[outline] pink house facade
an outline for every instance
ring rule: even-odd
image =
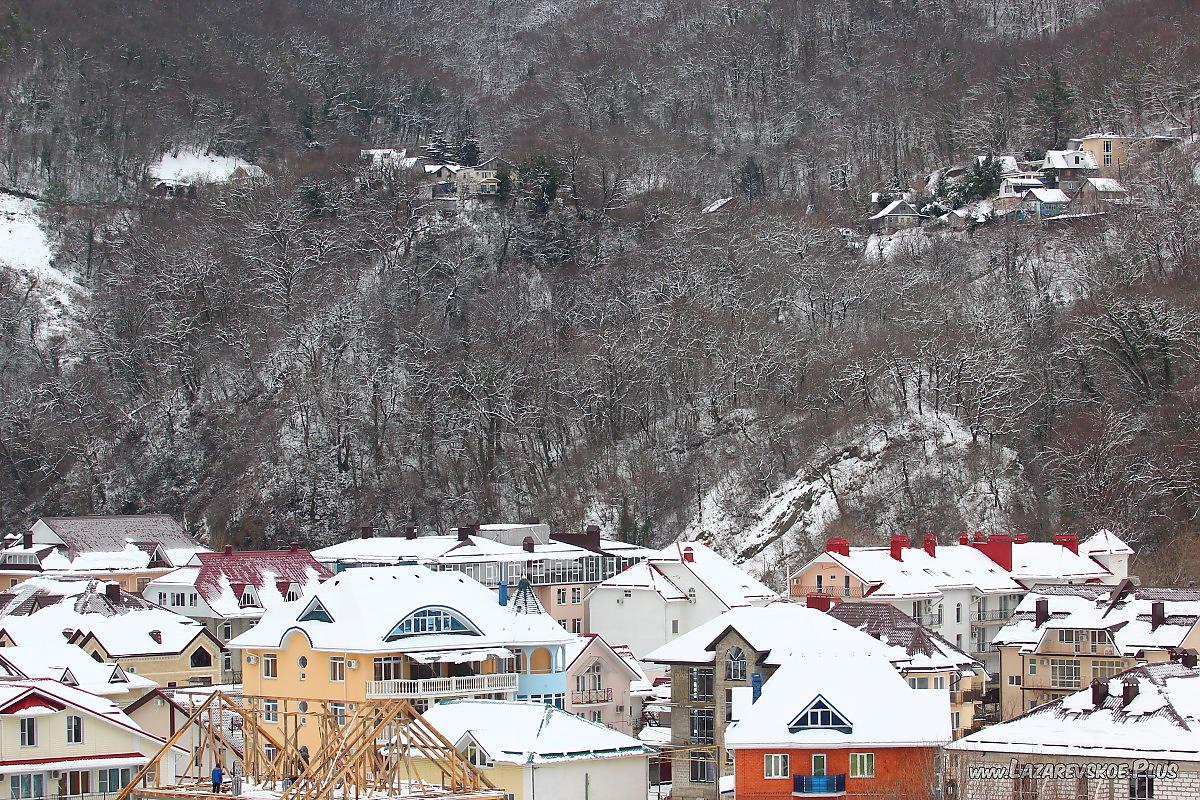
[[[630,683],[641,678],[602,637],[590,633],[567,646],[567,655],[565,711],[628,734],[634,734],[637,712],[635,699],[631,696]]]

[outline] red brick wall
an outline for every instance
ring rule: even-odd
[[[806,750],[784,748],[735,750],[735,769],[736,793],[738,800],[792,800],[793,779],[764,779],[764,755],[768,753],[788,753],[790,757],[790,774],[811,775],[812,754],[823,753],[827,756],[826,774],[846,773],[846,797],[894,798],[898,800],[918,800],[927,796],[927,789],[932,779],[935,748],[888,748],[855,747],[844,749],[829,748]],[[875,778],[849,778],[849,756],[850,752],[872,752],[875,756]]]

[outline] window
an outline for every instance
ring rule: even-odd
[[[929,689],[929,678],[926,676],[921,676],[919,677],[912,677],[908,678],[908,682],[913,689]]]
[[[573,618],[571,621],[571,625],[570,629],[572,633],[576,634],[580,634],[582,631],[582,618]]]
[[[11,775],[9,780],[12,800],[26,800],[30,798],[41,798],[45,797],[44,784],[44,773],[33,773],[31,774],[17,774]]]
[[[1104,679],[1109,678],[1124,670],[1124,664],[1120,661],[1115,661],[1093,660],[1092,665],[1092,677]]]
[[[961,603],[957,603],[955,610],[955,623],[962,623],[962,613],[963,607]]]
[[[1129,776],[1129,796],[1130,800],[1151,800],[1155,797],[1154,792],[1154,778],[1152,773],[1143,771]]]
[[[946,689],[946,681],[945,676],[939,675],[933,677],[933,689]]]
[[[469,741],[465,750],[465,755],[469,763],[477,767],[488,767],[492,766],[492,762],[487,758],[483,750],[472,740]]]
[[[689,713],[689,723],[690,731],[689,742],[695,744],[711,744],[715,743],[714,732],[714,712],[710,709],[692,709]]]
[[[586,670],[576,676],[576,689],[581,692],[591,690],[598,690],[602,688],[602,668],[599,661],[594,661]]]
[[[91,770],[72,770],[59,773],[59,796],[79,796],[91,793]]]
[[[1033,676],[1037,675],[1037,658],[1031,658],[1028,662],[1028,675]]]
[[[952,714],[952,731],[958,731],[961,727],[961,713],[955,710]]]
[[[132,781],[133,771],[129,768],[110,768],[97,770],[99,793],[118,793]]]
[[[602,710],[593,710],[591,713],[591,721],[599,724],[603,724],[602,714]]]
[[[671,629],[672,635],[679,635],[679,620],[674,618],[671,622]]]
[[[170,595],[170,605],[175,606],[185,606],[185,594],[181,592],[172,592]]]
[[[631,590],[624,590],[623,593],[623,598],[628,599],[632,597],[632,593]]]
[[[1113,152],[1113,144],[1112,140],[1105,140],[1103,143],[1103,152],[1107,154]]]
[[[331,623],[333,622],[332,617],[318,599],[314,598],[300,615],[299,621],[313,621]]]
[[[328,708],[331,715],[338,727],[344,727],[346,723],[346,707],[345,703],[339,702],[330,702]]]
[[[567,602],[567,592],[566,588],[557,588],[556,591],[556,603],[559,605],[565,605]]]
[[[1008,685],[1013,686],[1020,686],[1022,683],[1022,677],[1019,675],[1008,675]]]
[[[197,606],[197,597],[196,593],[189,593],[188,602],[189,606],[193,607]]]
[[[580,604],[582,601],[582,588],[576,587],[571,589],[571,604]]]
[[[220,633],[222,641],[227,642],[232,638],[232,625],[230,622],[226,622],[221,625]]]
[[[1104,166],[1112,166],[1113,157],[1110,152],[1106,152],[1103,156],[1103,162]]]
[[[764,754],[764,778],[769,779],[790,778],[789,754]]]
[[[870,778],[875,776],[875,765],[873,753],[855,753],[853,751],[850,755],[850,777],[863,778]]]
[[[851,597],[851,589],[850,576],[845,574],[844,579],[843,593],[845,597]]]
[[[158,605],[166,605],[167,601],[167,594],[161,591],[157,593],[158,601],[157,599]]]
[[[733,721],[733,689],[730,687],[726,687],[725,692],[725,720],[727,723]]]
[[[190,665],[194,668],[202,668],[211,667],[213,663],[212,654],[206,649],[202,647],[198,647],[190,656]]]
[[[299,600],[301,597],[301,593],[299,587],[294,584],[291,584],[288,589],[285,598],[286,602],[293,602]]]
[[[393,641],[410,636],[438,633],[457,633],[471,635],[480,635],[478,629],[459,613],[445,607],[431,606],[415,611],[395,626],[384,641]]]
[[[1012,800],[1037,800],[1037,782],[1035,778],[1031,776],[1014,777],[1012,796]]]
[[[963,634],[956,634],[956,648],[961,651],[963,647]]]
[[[271,653],[262,655],[262,677],[267,678],[278,678],[277,658],[276,654]]]
[[[1055,688],[1078,688],[1080,684],[1080,662],[1076,659],[1050,659],[1051,675],[1051,686]]]
[[[710,668],[703,668],[695,667],[689,669],[689,700],[713,700],[713,690],[714,670]]]
[[[342,657],[329,657],[329,680],[332,682],[345,682],[345,659]]]
[[[247,585],[243,590],[239,600],[239,606],[243,608],[250,607],[255,607],[258,605],[253,588]]]
[[[397,656],[374,657],[373,664],[375,681],[396,680],[400,680],[404,678],[402,657]]]
[[[822,697],[818,696],[789,723],[788,730],[793,733],[812,728],[830,728],[846,733],[852,733],[852,724],[839,712],[835,709]]]
[[[20,745],[23,747],[35,747],[37,744],[37,739],[36,718],[30,717],[25,717],[20,719]]]
[[[83,742],[83,721],[81,717],[74,715],[68,715],[66,718],[66,740],[68,744],[79,744]]]
[[[745,681],[747,674],[747,660],[745,654],[740,648],[735,646],[727,652],[725,662],[726,680]]]
[[[263,721],[269,723],[277,723],[279,720],[279,705],[277,700],[268,699],[263,701]]]
[[[712,753],[705,751],[692,751],[690,761],[690,779],[692,783],[712,784],[716,782],[716,763]]]
[[[811,759],[813,776],[825,776],[827,765],[827,758],[825,754],[813,754]]]
[[[222,664],[224,671],[232,671],[232,653],[226,650],[222,655]]]

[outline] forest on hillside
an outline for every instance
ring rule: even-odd
[[[328,542],[365,523],[390,531],[410,522],[442,530],[464,521],[541,517],[564,529],[595,521],[629,539],[657,543],[706,529],[704,516],[721,497],[734,519],[799,475],[834,487],[840,532],[867,543],[900,531],[950,533],[999,520],[1038,535],[1110,524],[1149,548],[1187,549],[1200,513],[1200,188],[1192,142],[1145,159],[1126,179],[1139,199],[1095,224],[1047,232],[1036,226],[996,226],[876,253],[848,248],[838,230],[863,218],[871,191],[910,186],[930,171],[987,153],[1038,154],[1086,131],[1148,133],[1195,124],[1200,103],[1200,8],[1185,0],[1136,2],[761,0],[400,2],[396,0],[0,0],[0,187],[38,198],[59,269],[83,287],[69,330],[50,332],[29,281],[0,270],[0,522],[16,529],[43,513],[166,511],[181,514],[220,543]],[[363,147],[417,147],[436,135],[515,164],[507,201],[449,217],[428,213],[428,187],[407,174],[367,184],[358,155]],[[864,437],[913,419],[967,433],[962,463],[939,466],[937,448],[896,449],[885,492],[840,496],[829,464]],[[145,166],[179,149],[240,156],[264,167],[271,180],[204,189],[190,200],[167,202],[146,192]],[[698,212],[723,195],[736,198],[720,215]],[[732,532],[716,544],[747,558]],[[794,547],[821,532],[797,528]]]

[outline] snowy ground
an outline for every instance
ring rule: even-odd
[[[85,294],[85,290],[71,278],[55,267],[52,247],[41,218],[41,205],[36,201],[12,195],[0,193],[0,267],[15,274],[19,291],[29,289],[40,300],[45,311],[45,324],[42,333],[47,336],[65,334],[71,325],[70,316],[73,303]]]
[[[147,173],[152,179],[173,183],[223,183],[229,181],[236,170],[240,167],[251,177],[260,177],[264,175],[262,169],[240,158],[202,154],[190,151],[180,151],[166,154],[156,163],[147,168]]]

